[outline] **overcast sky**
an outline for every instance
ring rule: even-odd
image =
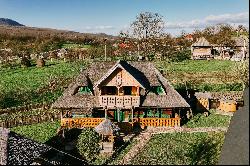
[[[78,32],[99,33],[103,32],[109,34],[116,35],[120,32],[118,31],[127,29],[139,13],[147,11],[161,14],[166,22],[166,31],[174,35],[178,35],[183,30],[190,32],[196,28],[204,28],[205,26],[220,23],[227,23],[236,26],[240,24],[249,27],[249,0],[0,0],[0,18],[9,18],[27,26],[53,28],[78,31]]]

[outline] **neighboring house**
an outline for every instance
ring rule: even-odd
[[[192,54],[191,58],[194,59],[209,59],[213,58],[212,51],[212,46],[204,37],[200,37],[202,38],[199,38],[196,42],[191,45],[191,50]]]
[[[185,37],[185,39],[189,41],[193,41],[193,37],[192,34],[187,34]]]
[[[236,56],[237,54],[237,57],[242,58],[244,60],[248,59],[249,57],[249,41],[248,37],[244,36],[238,36],[240,37],[236,37],[232,38],[235,40],[235,45],[234,50]]]
[[[190,111],[190,106],[175,89],[171,86],[166,78],[156,69],[152,63],[148,62],[134,62],[118,61],[116,62],[95,62],[86,70],[81,72],[74,82],[71,83],[64,93],[52,106],[54,108],[61,109],[61,126],[67,128],[78,127],[76,128],[90,127],[94,127],[101,123],[105,118],[110,120],[119,124],[125,123],[133,126],[135,122],[143,127],[148,126],[180,126],[180,118],[187,113],[184,111]]]
[[[16,133],[9,130],[10,129],[0,127],[0,165],[56,165],[65,164],[67,165],[72,164],[76,164],[87,165],[85,161],[83,161],[64,152],[57,150],[56,149],[49,146],[32,140],[24,137]]]

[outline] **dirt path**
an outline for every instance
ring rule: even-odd
[[[176,127],[150,127],[152,128],[148,128],[137,136],[137,137],[133,138],[139,140],[137,144],[131,148],[127,154],[120,160],[118,164],[121,165],[126,165],[130,164],[131,160],[141,151],[150,139],[152,135],[157,134],[169,133],[180,132],[194,133],[197,132],[226,132],[228,128],[226,127],[204,127],[194,128]]]

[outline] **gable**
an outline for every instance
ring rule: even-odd
[[[116,68],[107,78],[100,83],[100,85],[107,86],[136,86],[143,87],[131,74],[124,69],[118,68]]]
[[[133,76],[130,72],[130,71],[123,67],[120,63],[120,61],[118,61],[105,75],[94,84],[93,88],[95,88],[101,84],[103,85],[112,86],[138,86],[144,88],[145,88],[142,83]]]

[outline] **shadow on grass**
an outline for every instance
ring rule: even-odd
[[[215,141],[211,138],[207,138],[209,139],[204,139],[196,141],[195,143],[191,144],[189,150],[186,154],[185,156],[189,158],[190,160],[190,165],[213,165],[217,163],[219,154],[219,146],[220,146],[218,141]]]

